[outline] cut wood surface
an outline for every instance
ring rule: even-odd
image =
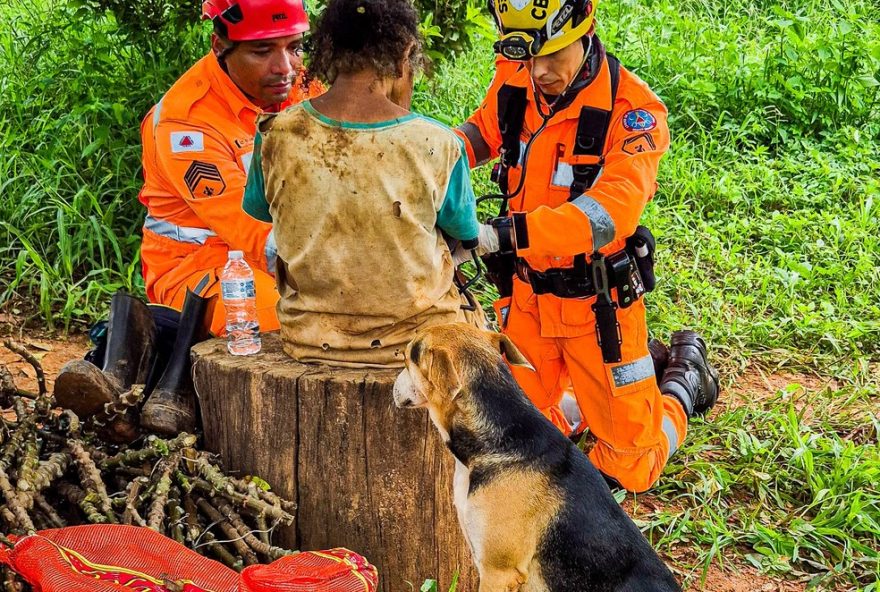
[[[458,590],[475,590],[477,581],[468,550],[460,530],[452,500],[453,459],[440,440],[425,410],[398,410],[393,404],[392,389],[399,370],[349,369],[295,363],[283,353],[277,333],[263,334],[263,352],[254,356],[235,357],[227,353],[224,340],[210,340],[193,348],[195,384],[199,395],[207,449],[220,455],[226,469],[241,476],[255,475],[272,484],[276,493],[299,504],[293,527],[277,526],[272,543],[303,550],[316,550],[342,546],[363,554],[380,569],[380,589],[389,592],[417,590],[425,578],[436,578],[445,590],[457,570],[461,575]]]

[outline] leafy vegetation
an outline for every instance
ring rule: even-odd
[[[880,24],[872,1],[602,0],[597,30],[608,47],[653,87],[669,107],[674,144],[661,166],[658,194],[644,216],[658,238],[659,288],[649,296],[649,323],[658,336],[688,325],[706,334],[724,374],[724,407],[708,422],[695,422],[687,440],[650,496],[625,496],[650,539],[699,585],[703,567],[739,558],[770,574],[803,580],[815,589],[880,590],[880,402]],[[0,4],[0,16],[12,26],[0,29],[0,304],[34,313],[48,324],[86,323],[104,312],[109,294],[118,287],[139,290],[139,120],[170,84],[206,49],[203,28],[166,28],[137,43],[120,31],[113,15],[84,19],[81,7],[59,1],[23,0],[14,7]],[[435,78],[419,82],[416,108],[451,124],[461,122],[479,102],[493,72],[490,42],[474,5],[456,14],[475,47],[439,65]],[[788,384],[746,388],[742,383],[751,376],[786,372]],[[443,38],[441,19],[425,14],[425,29],[436,41]],[[478,194],[492,191],[486,169],[475,172]],[[801,384],[812,376],[820,386]]]
[[[0,4],[0,16],[7,25],[0,32],[0,226],[0,305],[17,297],[29,302],[25,309],[34,312],[49,325],[85,322],[103,313],[108,295],[119,288],[142,290],[138,261],[139,231],[143,214],[136,200],[141,182],[139,123],[148,110],[186,69],[207,51],[208,25],[198,25],[197,2],[174,0],[23,0]],[[425,6],[423,27],[430,55],[439,60],[451,49],[465,47],[470,39],[490,30],[487,15],[479,16],[476,8],[464,1]],[[321,3],[307,5],[319,11]]]
[[[600,4],[598,32],[608,47],[655,89],[669,107],[673,144],[661,167],[658,192],[643,218],[658,237],[658,289],[649,296],[649,326],[660,337],[681,326],[695,326],[707,337],[723,367],[727,402],[710,422],[698,422],[650,496],[630,496],[640,523],[660,551],[683,560],[693,588],[700,590],[704,567],[737,556],[770,574],[800,579],[816,590],[877,590],[880,583],[880,447],[880,243],[880,86],[880,25],[869,2],[840,3],[659,0],[650,2],[611,0]],[[450,123],[467,118],[492,76],[491,57],[487,47],[446,65],[420,98],[426,112],[446,114]],[[783,370],[792,382],[759,395],[738,384],[743,377]],[[485,170],[478,172],[478,194],[492,191]],[[799,381],[818,374],[827,386],[804,387]]]

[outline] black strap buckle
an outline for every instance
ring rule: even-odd
[[[581,273],[574,269],[562,268],[552,268],[543,272],[533,270],[521,260],[517,266],[517,273],[520,279],[530,284],[534,293],[539,295],[546,294],[552,294],[561,298],[581,298],[593,296],[595,292],[591,278],[585,273]]]

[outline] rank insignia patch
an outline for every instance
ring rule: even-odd
[[[622,150],[628,154],[634,155],[645,152],[656,150],[656,145],[651,135],[646,132],[632,137],[625,140],[622,146]]]
[[[629,131],[648,131],[656,128],[656,118],[650,113],[643,109],[631,110],[624,114],[623,119],[623,127]]]
[[[216,165],[198,161],[193,161],[187,170],[184,176],[184,180],[191,194],[194,199],[209,197],[221,194],[226,188],[225,182],[222,177]]]

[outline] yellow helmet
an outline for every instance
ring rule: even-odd
[[[594,4],[592,0],[489,0],[490,9],[501,32],[501,38],[494,46],[496,52],[509,59],[518,60],[525,60],[554,53],[569,45],[589,32],[594,22]]]

